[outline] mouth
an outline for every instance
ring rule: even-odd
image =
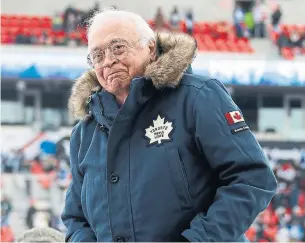
[[[123,72],[124,71],[116,71],[114,72],[113,72],[109,74],[106,76],[106,80],[110,80],[114,78],[119,75],[119,74]]]

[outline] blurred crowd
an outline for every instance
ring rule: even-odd
[[[63,232],[66,230],[60,218],[60,214],[56,213],[51,202],[54,195],[51,190],[55,187],[59,193],[59,199],[58,203],[63,203],[65,193],[71,181],[71,175],[69,165],[69,157],[64,146],[65,139],[60,141],[56,144],[49,141],[45,141],[41,143],[39,152],[35,158],[31,160],[26,160],[22,149],[14,150],[7,152],[1,152],[1,190],[8,192],[5,190],[7,176],[21,175],[25,189],[24,194],[21,198],[27,198],[24,204],[26,208],[25,216],[19,215],[20,220],[24,220],[23,224],[29,229],[35,227],[39,228],[44,227],[51,227]],[[13,204],[18,202],[13,203],[11,198],[5,194],[2,194],[1,201],[1,242],[12,242],[16,240],[13,233],[14,225],[11,224],[11,214],[14,210]],[[38,185],[41,190],[40,192],[34,192]],[[45,194],[41,195],[42,191]]]
[[[72,6],[68,6],[62,13],[56,13],[52,20],[52,29],[55,31],[63,31],[67,35],[55,38],[45,32],[38,38],[34,35],[24,35],[21,33],[16,39],[16,43],[25,44],[36,44],[59,45],[80,45],[87,44],[81,39],[81,34],[76,32],[79,26],[81,30],[86,24],[86,20],[96,11],[100,9],[99,3],[96,3],[93,7],[87,10],[83,10],[77,9]],[[266,23],[270,11],[266,5],[261,0],[257,0],[254,6],[246,2],[237,3],[233,12],[233,22],[237,38],[238,37],[245,37],[249,38],[253,37],[264,38],[267,36]],[[158,31],[162,30],[181,31],[181,23],[183,22],[187,33],[192,34],[195,20],[192,8],[182,12],[177,6],[173,6],[172,12],[165,14],[161,7],[158,6],[154,19],[149,21],[154,29]],[[282,11],[279,4],[275,4],[272,8],[271,15],[269,16],[272,27],[275,31],[279,28],[282,16]],[[170,16],[167,20],[166,16]],[[111,6],[116,9],[116,6]]]
[[[304,152],[300,154],[300,159],[296,161],[292,160],[274,159],[270,157],[271,164],[278,181],[278,189],[268,208],[258,216],[253,224],[248,231],[247,235],[250,241],[255,242],[305,242],[305,154]]]
[[[274,33],[276,37],[275,38],[275,44],[278,46],[279,54],[282,55],[282,50],[291,50],[292,54],[295,55],[304,55],[305,53],[305,27],[300,29],[296,28],[287,28],[283,27],[278,30]]]
[[[62,13],[56,13],[52,20],[52,31],[57,32],[57,35],[52,35],[45,30],[38,34],[33,32],[21,32],[16,36],[15,43],[18,44],[43,45],[67,46],[81,46],[87,44],[86,39],[84,37],[84,31],[86,27],[86,22],[94,13],[100,9],[99,3],[96,3],[93,7],[87,10],[81,10],[69,5]],[[158,7],[155,18],[152,22],[152,27],[157,30],[162,30],[181,31],[180,22],[184,19],[186,26],[187,32],[192,35],[194,20],[192,10],[188,10],[182,17],[177,7],[174,7],[172,13],[171,11],[169,22],[165,18],[161,7]],[[117,9],[116,5],[111,8]]]
[[[175,5],[169,13],[165,13],[161,7],[157,8],[156,13],[153,19],[147,21],[155,31],[161,31],[184,32],[194,36],[195,39],[200,42],[203,40],[204,44],[198,43],[198,47],[200,51],[222,51],[226,50],[230,52],[240,48],[235,40],[245,40],[250,50],[248,53],[254,52],[247,40],[255,38],[270,40],[274,43],[274,49],[278,48],[280,55],[286,59],[293,60],[296,55],[305,54],[305,25],[292,28],[282,23],[283,12],[279,3],[274,3],[268,6],[265,1],[260,0],[256,0],[254,4],[250,1],[240,1],[236,3],[232,15],[232,21],[208,22],[201,22],[195,21],[195,17],[192,9],[182,9]],[[87,21],[96,11],[100,10],[100,5],[98,3],[86,10],[81,10],[69,5],[63,12],[56,13],[52,18],[45,16],[45,19],[37,19],[37,23],[45,21],[47,22],[37,29],[30,26],[35,23],[33,16],[31,24],[25,29],[27,19],[19,19],[19,27],[9,27],[12,20],[3,16],[2,17],[6,20],[1,22],[8,24],[1,35],[2,43],[10,43],[35,45],[70,46],[83,46],[87,45],[86,29],[87,25]],[[224,38],[220,36],[213,36],[214,32],[226,33],[230,38]],[[229,48],[220,48],[220,42]],[[216,49],[209,45],[213,42]],[[116,6],[111,6],[116,9]]]
[[[15,43],[18,44],[44,45],[67,46],[76,46],[85,45],[86,43],[81,32],[85,26],[86,20],[96,11],[100,9],[98,1],[94,6],[87,10],[81,10],[69,5],[63,12],[55,14],[52,19],[52,31],[57,32],[59,35],[51,35],[47,30],[43,31],[38,35],[35,33],[20,33],[16,36]]]

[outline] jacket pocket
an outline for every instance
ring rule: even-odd
[[[176,190],[177,195],[181,203],[181,206],[186,207],[188,208],[193,206],[192,199],[189,190],[189,186],[186,173],[183,162],[181,159],[178,149],[173,148],[169,148],[164,151],[167,153],[167,160],[170,168],[171,176],[172,181]]]
[[[86,210],[88,209],[88,196],[90,192],[89,193],[90,187],[90,185],[88,185],[88,175],[85,175],[83,181],[83,183],[81,191],[81,201],[83,213],[86,219],[89,224],[90,225],[91,225],[90,220],[91,219],[89,213],[90,211]]]

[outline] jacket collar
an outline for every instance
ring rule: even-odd
[[[179,84],[183,74],[188,68],[192,62],[195,56],[197,47],[194,39],[188,35],[180,33],[157,33],[156,38],[157,44],[161,53],[155,61],[147,65],[145,70],[144,77],[149,78],[156,89],[161,89],[167,87],[177,87]],[[90,70],[86,72],[79,78],[74,83],[69,101],[69,109],[75,119],[82,119],[88,114],[87,104],[87,100],[91,95],[93,93],[101,90],[101,87],[97,80],[97,78],[94,70]]]

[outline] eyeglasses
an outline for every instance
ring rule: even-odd
[[[128,54],[129,49],[131,48],[130,44],[127,43],[127,41],[120,40],[113,43],[112,43],[107,47],[105,49],[101,49],[101,48],[95,50],[87,56],[87,61],[91,68],[98,69],[102,68],[106,57],[106,54],[110,59],[122,60],[126,58]]]

